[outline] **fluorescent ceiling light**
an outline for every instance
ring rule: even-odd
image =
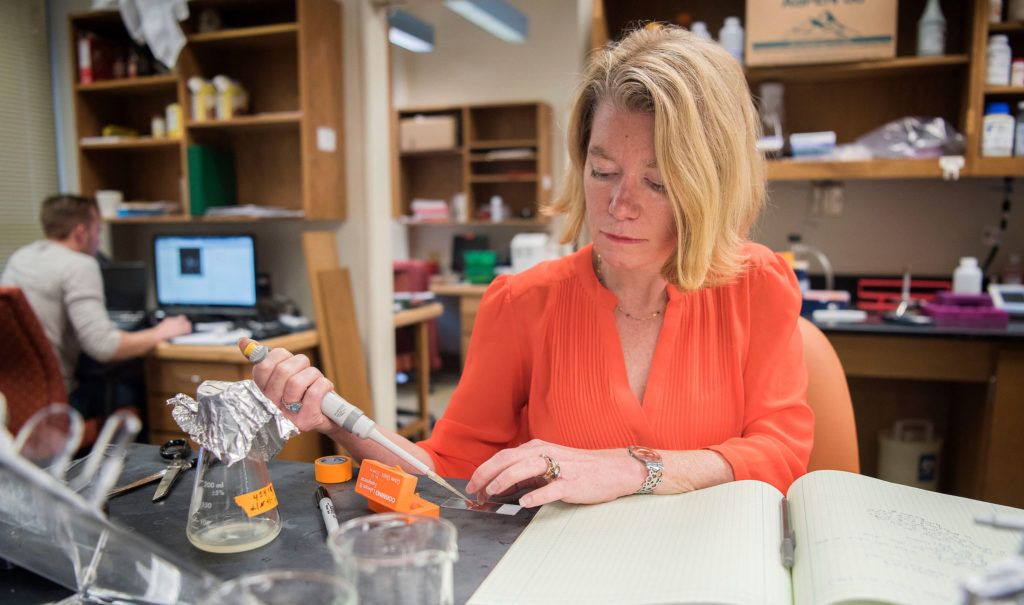
[[[445,5],[453,11],[499,38],[507,42],[516,43],[524,42],[528,33],[528,21],[526,16],[503,0],[446,0]]]
[[[388,38],[391,43],[413,52],[431,52],[434,48],[434,37],[433,26],[401,10],[392,9],[388,17],[389,29]]]

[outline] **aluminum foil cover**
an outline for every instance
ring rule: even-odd
[[[299,434],[298,428],[282,415],[281,411],[261,392],[252,380],[233,382],[206,380],[197,389],[198,401],[180,393],[167,401],[167,405],[173,405],[172,416],[183,431],[187,432],[194,441],[215,455],[229,466],[246,458],[251,452],[265,462],[278,453],[289,438]]]

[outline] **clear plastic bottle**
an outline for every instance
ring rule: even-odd
[[[945,40],[946,20],[941,10],[938,0],[929,0],[918,24],[917,56],[935,56],[945,54]]]
[[[1016,253],[1011,253],[1008,258],[1002,269],[1000,280],[1002,284],[1022,284],[1022,274],[1024,274],[1024,267],[1022,264],[1021,255]]]
[[[976,257],[961,257],[959,266],[955,270],[953,276],[953,293],[972,295],[981,293],[982,281],[982,273]]]
[[[731,16],[725,18],[724,24],[719,33],[719,43],[743,65],[744,43],[744,31],[740,23],[739,17]]]
[[[694,34],[707,39],[712,39],[712,35],[707,28],[706,22],[702,21],[696,21],[691,24],[690,31]]]
[[[1009,104],[1002,102],[994,102],[988,104],[983,120],[982,149],[982,156],[989,157],[1006,157],[1012,155],[1014,144],[1013,140],[1014,136],[1015,119],[1010,115]]]
[[[986,84],[993,85],[1008,85],[1010,81],[1012,58],[1012,52],[1009,45],[1007,36],[1002,34],[990,35],[987,51],[986,76]]]
[[[1015,122],[1014,144],[1013,155],[1016,156],[1024,156],[1024,101],[1020,101],[1018,104],[1018,111]]]
[[[764,82],[760,86],[759,116],[762,128],[762,136],[757,143],[757,148],[765,153],[767,157],[774,158],[782,157],[786,138],[784,130],[784,106],[783,102],[784,90],[783,84],[778,82]]]

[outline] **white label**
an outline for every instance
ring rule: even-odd
[[[321,151],[334,153],[337,149],[336,133],[333,128],[321,126],[316,129],[317,150]]]

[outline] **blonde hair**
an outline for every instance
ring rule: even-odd
[[[585,222],[586,206],[583,184],[585,165],[596,107],[606,101],[619,110],[654,114],[655,155],[673,210],[677,240],[676,250],[661,270],[666,280],[681,290],[689,291],[726,283],[743,269],[740,248],[765,201],[765,171],[763,158],[755,146],[760,125],[741,66],[720,45],[670,25],[635,30],[618,43],[611,43],[593,54],[580,85],[567,134],[571,165],[562,194],[542,210],[547,215],[567,214],[567,221],[561,236],[562,243],[575,242]]]

